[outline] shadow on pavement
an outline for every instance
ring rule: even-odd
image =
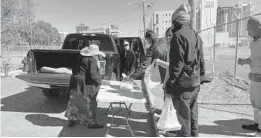
[[[62,130],[61,131],[58,136],[61,137],[103,137],[107,131],[107,127],[103,128],[104,129],[88,129],[87,126],[78,124],[74,126],[69,128],[67,125],[68,125],[68,121],[65,119],[63,119],[55,117],[51,117],[45,114],[30,114],[25,116],[26,117],[24,118],[35,125],[46,127],[47,126],[63,126]],[[121,116],[125,116],[122,114],[124,113],[117,115],[113,123],[117,126],[112,128],[111,128],[108,134],[108,135],[118,137],[130,137],[131,135],[129,131],[125,128],[126,124],[126,120]],[[144,123],[139,121],[129,120],[130,124],[133,130],[134,130],[135,136],[147,136],[146,130],[147,124],[146,119]],[[106,115],[103,116],[103,114],[106,110],[106,108],[98,108],[97,111],[97,117],[99,121],[98,122],[104,125],[104,126],[111,121],[111,117],[109,117]],[[137,117],[143,113],[137,112],[132,112],[131,119],[134,118],[139,118]],[[139,119],[143,118],[141,115]],[[108,113],[111,115],[111,112]]]
[[[1,111],[21,112],[25,112],[42,113],[61,113],[65,111],[68,101],[69,97],[69,93],[61,93],[61,94],[58,98],[52,99],[52,100],[45,97],[42,93],[40,89],[33,87],[27,87],[25,91],[17,94],[6,97],[1,99],[1,104],[3,104],[2,108],[1,106]]]
[[[219,135],[230,136],[239,136],[248,137],[250,136],[246,134],[249,133],[251,133],[251,131],[244,130],[241,126],[244,124],[249,124],[253,123],[253,121],[246,119],[235,119],[231,120],[223,120],[215,121],[213,122],[218,125],[213,126],[209,125],[200,125],[199,127],[200,133],[207,134]]]

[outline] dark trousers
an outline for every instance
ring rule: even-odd
[[[93,96],[90,95],[86,96],[87,102],[87,108],[88,114],[87,112],[89,119],[88,118],[89,122],[89,123],[94,124],[92,123],[97,123],[96,116],[97,104],[96,97],[97,99],[97,94]]]
[[[182,126],[180,132],[179,130],[177,136],[182,137],[198,137],[199,130],[198,125],[198,110],[197,99],[200,88],[201,87],[199,87],[192,90],[186,90],[182,88],[180,88],[174,89],[176,90],[172,92],[173,100],[174,107],[175,107],[177,111],[177,115],[179,122],[181,125]]]

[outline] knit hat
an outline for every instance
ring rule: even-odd
[[[191,8],[189,4],[182,4],[172,15],[172,20],[177,22],[184,23],[189,22],[190,20],[190,18]]]
[[[248,22],[247,27],[248,32],[250,28],[252,30],[254,34],[253,33],[254,36],[252,37],[260,37],[261,35],[261,20],[255,17],[251,17],[248,21],[247,24]]]

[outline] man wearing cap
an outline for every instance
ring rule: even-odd
[[[191,7],[187,4],[183,4],[172,14],[172,29],[173,35],[170,46],[169,63],[169,78],[166,83],[165,88],[167,93],[172,95],[173,99],[173,103],[177,111],[177,116],[182,128],[177,132],[177,136],[182,137],[189,137],[193,136],[197,137],[199,132],[198,127],[198,113],[197,98],[200,88],[200,76],[205,74],[203,54],[202,51],[202,43],[201,39],[190,26],[190,15]]]
[[[124,41],[124,52],[123,63],[122,61],[123,65],[123,74],[124,72],[127,76],[128,75],[135,70],[135,58],[136,60],[134,52],[130,49],[130,45],[128,41]]]
[[[251,80],[250,89],[250,98],[251,102],[254,112],[254,124],[244,125],[242,127],[243,129],[257,131],[257,134],[254,136],[261,137],[261,90],[260,92],[261,86],[261,21],[255,17],[251,17],[248,21],[247,27],[248,33],[253,39],[253,40],[250,45],[251,47],[251,54],[249,58],[245,59],[240,59],[238,60],[238,64],[243,65],[249,65],[250,67],[249,79]]]

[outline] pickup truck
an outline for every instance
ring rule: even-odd
[[[26,58],[27,59],[26,63],[27,73],[14,76],[17,78],[27,82],[29,86],[36,87],[40,88],[45,96],[49,98],[55,98],[59,96],[61,91],[68,90],[71,74],[66,74],[44,73],[40,72],[41,67],[62,68],[60,67],[72,69],[75,65],[77,59],[79,55],[81,49],[91,44],[97,44],[102,52],[106,54],[106,58],[100,57],[101,70],[101,74],[103,79],[110,80],[120,80],[121,73],[120,66],[121,60],[120,56],[122,55],[123,49],[118,38],[110,35],[100,34],[78,33],[73,34],[68,34],[61,49],[59,50],[52,50],[32,49],[28,51]]]

